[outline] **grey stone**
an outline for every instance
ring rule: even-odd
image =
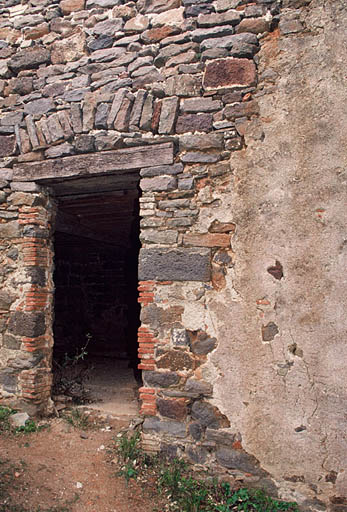
[[[213,391],[212,386],[210,383],[200,380],[192,378],[191,378],[187,380],[187,381],[184,388],[186,392],[187,391],[194,394],[204,396],[211,396]]]
[[[227,25],[227,26],[207,28],[205,29],[203,28],[194,30],[192,33],[192,40],[195,42],[201,42],[206,39],[217,38],[223,37],[228,35],[232,35],[234,33],[234,29],[231,25]]]
[[[171,191],[177,188],[177,179],[173,176],[157,176],[152,178],[145,178],[141,179],[140,184],[141,189],[146,192],[151,191]]]
[[[17,144],[16,143],[16,137],[12,135],[8,135],[3,136],[0,136],[0,157],[4,157],[12,155],[15,152]]]
[[[153,112],[153,103],[154,99],[152,94],[148,94],[146,98],[143,106],[141,118],[140,123],[140,128],[143,130],[150,130],[151,128],[151,124]]]
[[[200,441],[202,437],[204,430],[202,426],[198,422],[194,422],[189,425],[189,432],[191,436],[196,441]]]
[[[191,203],[189,199],[173,199],[171,200],[165,200],[159,201],[158,205],[160,209],[166,210],[169,211],[176,211],[176,209],[181,208],[189,208]]]
[[[186,437],[186,428],[185,424],[180,422],[174,421],[162,421],[157,418],[146,418],[143,424],[143,431],[154,431],[158,433],[167,434],[176,437],[182,438]]]
[[[127,132],[128,131],[131,112],[134,97],[131,93],[127,93],[124,98],[118,113],[114,122],[114,128],[119,131],[123,131]]]
[[[142,373],[146,385],[152,387],[167,388],[174,385],[178,385],[180,378],[177,373],[171,372],[162,372],[146,371]]]
[[[127,92],[127,89],[122,89],[121,87],[115,94],[107,120],[107,125],[109,128],[113,126],[114,121],[120,109],[125,96]]]
[[[13,374],[11,370],[10,369],[6,369],[2,371],[0,371],[0,382],[3,386],[4,390],[9,393],[15,393],[17,390],[17,376]]]
[[[253,456],[247,453],[242,450],[235,450],[230,448],[222,447],[216,452],[216,458],[218,463],[227,468],[230,469],[240,470],[249,473],[258,475],[265,473],[259,466],[257,459]]]
[[[141,230],[140,239],[141,241],[147,243],[164,244],[169,245],[176,244],[178,236],[177,231],[169,230],[162,231],[156,230],[147,229],[142,231]]]
[[[82,87],[84,88],[80,88],[71,90],[66,90],[63,96],[64,101],[69,102],[79,102],[85,98],[86,94],[90,91],[90,87]]]
[[[213,59],[222,58],[228,56],[229,54],[228,50],[225,48],[221,48],[215,47],[217,48],[213,48],[203,51],[201,54],[201,58],[202,62]]]
[[[13,21],[13,25],[15,29],[21,29],[27,27],[32,27],[44,22],[45,20],[43,16],[39,14],[27,14],[29,15],[20,16],[16,16]]]
[[[162,99],[162,105],[159,124],[158,133],[161,134],[169,134],[174,132],[174,130],[177,114],[178,109],[179,101],[177,97],[173,97],[169,98]]]
[[[38,115],[42,115],[50,111],[54,110],[55,106],[54,101],[50,98],[41,98],[30,102],[26,104],[25,103],[24,110],[27,114]]]
[[[19,224],[15,221],[11,221],[4,224],[0,222],[0,238],[5,239],[15,238],[19,236],[20,234],[20,228]]]
[[[221,429],[215,430],[217,429],[206,428],[205,435],[206,440],[215,442],[218,445],[223,445],[228,446],[230,447],[237,438],[235,434],[226,429]]]
[[[196,340],[192,341],[191,345],[191,349],[194,354],[201,355],[205,355],[207,354],[216,348],[216,343],[217,345],[216,339],[210,337],[204,333],[198,335]]]
[[[63,111],[58,111],[58,118],[61,125],[63,129],[65,134],[65,138],[70,138],[73,134],[71,123],[71,119],[66,110],[61,110]]]
[[[110,108],[110,105],[106,103],[100,103],[97,107],[95,117],[95,128],[98,129],[107,129],[107,121]]]
[[[212,130],[212,126],[213,120],[212,114],[208,113],[203,113],[199,114],[189,114],[179,115],[177,120],[176,127],[176,133],[180,134],[182,133],[198,131],[199,132],[208,132]]]
[[[214,100],[211,98],[188,98],[181,101],[180,110],[185,113],[211,112],[215,112],[219,110],[223,107],[223,103],[218,100]]]
[[[23,182],[18,181],[14,182],[11,182],[10,186],[12,191],[27,192],[40,192],[41,189],[39,185],[33,182]]]
[[[203,51],[215,48],[225,48],[229,50],[236,49],[241,52],[246,50],[249,54],[249,46],[255,47],[251,49],[252,56],[256,52],[259,45],[258,39],[256,35],[251,33],[242,33],[240,34],[230,35],[226,37],[216,38],[210,39],[206,39],[201,43],[200,47],[202,51]]]
[[[191,151],[186,153],[182,156],[181,157],[181,161],[185,163],[214,163],[220,160],[220,154],[212,154],[195,151],[195,152]]]
[[[199,447],[195,447],[189,446],[186,451],[187,454],[191,461],[197,464],[203,464],[205,463],[207,458],[208,452],[205,448]]]
[[[113,43],[113,39],[111,36],[104,34],[97,38],[91,41],[88,45],[88,47],[90,51],[94,51],[98,50],[112,47]]]
[[[1,290],[0,293],[0,310],[8,310],[14,300],[14,296],[7,291],[5,290]]]
[[[50,51],[41,47],[34,47],[17,52],[8,62],[9,67],[16,73],[22,70],[35,68],[42,64],[50,62]]]
[[[124,27],[124,31],[127,32],[142,32],[148,28],[149,26],[149,18],[140,14],[130,19],[125,23]]]
[[[142,113],[143,107],[146,97],[147,93],[143,90],[139,90],[136,95],[130,118],[129,123],[130,130],[134,129],[135,130],[138,128],[140,121]]]
[[[240,22],[241,18],[241,12],[234,10],[222,14],[216,13],[202,14],[198,16],[197,23],[199,27],[213,27],[223,25],[236,25]]]
[[[53,114],[47,118],[47,125],[52,141],[55,142],[60,140],[64,138],[64,132],[60,123],[59,118],[57,113]]]
[[[3,340],[3,344],[5,348],[12,350],[20,350],[21,346],[21,340],[9,334],[5,334]]]
[[[125,48],[121,47],[113,47],[111,48],[110,48],[99,50],[94,51],[90,56],[91,61],[94,62],[108,62],[116,59],[122,55],[125,52]]]
[[[167,96],[185,96],[189,97],[192,96],[199,96],[202,85],[201,77],[193,75],[183,75],[172,76],[167,79],[164,85],[164,90]]]
[[[90,135],[84,134],[80,134],[82,135],[78,135],[75,139],[75,147],[76,151],[80,153],[84,153],[93,152],[95,149],[95,137]]]
[[[192,407],[191,411],[191,415],[193,419],[198,421],[203,427],[207,427],[217,429],[225,425],[226,418],[220,413],[216,407],[207,402],[199,401],[195,401]]]
[[[39,140],[38,137],[36,130],[35,124],[31,115],[28,115],[25,119],[27,130],[30,140],[33,149],[34,149],[40,146]]]
[[[118,39],[114,42],[113,46],[123,46],[128,47],[129,44],[129,46],[128,50],[132,52],[134,51],[136,43],[140,40],[140,36],[136,34],[134,35],[128,36]],[[136,51],[137,53],[138,49],[136,46]]]
[[[24,427],[26,423],[30,418],[30,416],[25,412],[17,412],[19,413],[12,414],[9,418],[11,425],[15,428]]]
[[[30,266],[25,268],[25,272],[27,276],[30,280],[31,284],[41,286],[46,286],[47,283],[46,272],[44,268],[36,266]]]
[[[139,280],[156,280],[191,281],[200,281],[205,282],[210,280],[211,269],[210,262],[210,249],[156,249],[152,248],[148,249],[143,248],[140,250],[139,269]]]
[[[94,34],[99,35],[101,35],[114,36],[115,32],[116,32],[122,29],[123,23],[122,19],[120,18],[114,18],[112,19],[106,20],[98,23],[94,26],[92,30]]]
[[[41,335],[45,333],[46,328],[45,321],[45,316],[43,312],[33,313],[28,313],[16,311],[16,312],[11,313],[8,328],[10,332],[16,335],[24,336],[29,337],[36,337]]]
[[[151,167],[145,168],[140,170],[140,176],[144,178],[159,176],[164,175],[176,175],[182,173],[184,168],[182,163],[177,163],[177,164],[158,166]]]
[[[43,96],[47,97],[51,97],[60,96],[64,94],[67,85],[62,80],[61,82],[53,83],[54,84],[50,84],[46,85],[42,91]]]
[[[263,341],[272,341],[274,338],[279,332],[278,326],[273,322],[269,322],[267,325],[263,326],[262,327],[262,337]]]
[[[121,0],[87,0],[86,5],[86,9],[90,9],[99,7],[106,8],[111,8],[119,5],[122,3]]]
[[[200,150],[210,150],[208,149],[223,150],[223,133],[210,133],[208,134],[186,134],[179,137],[179,151]]]
[[[70,155],[74,154],[74,148],[70,143],[66,142],[65,143],[48,148],[45,152],[45,156],[48,158],[56,158]]]
[[[71,114],[71,118],[72,128],[75,133],[82,133],[83,130],[82,125],[82,115],[80,105],[76,103],[72,103],[70,112]]]
[[[20,112],[11,112],[7,113],[1,117],[0,121],[1,125],[5,126],[12,125],[20,124],[23,119],[23,112],[19,111]]]

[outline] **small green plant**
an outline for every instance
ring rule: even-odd
[[[143,478],[148,481],[148,473],[157,481],[157,488],[160,495],[165,494],[170,501],[169,510],[180,512],[278,512],[282,511],[295,512],[300,511],[295,503],[285,502],[271,498],[262,489],[232,489],[229,483],[220,484],[216,481],[204,481],[193,478],[190,473],[188,464],[180,458],[168,459],[162,456],[151,457],[143,453],[139,445],[140,441],[140,433],[136,432],[130,436],[125,433],[117,439],[117,452],[122,466],[118,474],[124,476],[127,482],[132,478]]]
[[[122,466],[119,472],[120,475],[125,477],[127,484],[131,478],[136,478],[139,472],[139,468],[142,464],[144,457],[144,455],[139,446],[140,438],[140,434],[137,430],[132,436],[128,437],[126,433],[122,434],[117,440],[117,450],[119,457],[122,461]]]
[[[10,416],[16,412],[15,410],[8,407],[0,406],[0,434],[3,433],[8,433],[12,431],[10,420]]]
[[[77,408],[74,408],[68,412],[63,416],[66,421],[71,425],[76,428],[83,430],[85,430],[91,427],[91,424],[90,424],[88,415],[82,410]]]
[[[228,482],[220,485],[224,492],[224,503],[215,505],[212,510],[218,512],[242,511],[245,512],[270,512],[285,511],[298,512],[297,504],[289,502],[283,502],[272,498],[266,495],[264,491],[260,489],[249,489],[243,488],[236,490],[232,490]]]

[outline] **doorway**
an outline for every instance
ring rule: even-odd
[[[54,281],[55,289],[53,330],[54,336],[53,363],[54,384],[53,393],[63,399],[67,399],[115,415],[136,415],[138,411],[137,392],[142,377],[137,368],[137,332],[139,325],[140,308],[137,300],[139,237],[139,173],[129,172],[105,177],[81,178],[54,184],[52,188],[57,207],[54,240]]]

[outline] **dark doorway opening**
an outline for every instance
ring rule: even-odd
[[[55,255],[54,267],[55,301],[53,366],[54,378],[54,393],[67,396],[78,402],[88,402],[91,406],[116,414],[137,414],[137,389],[142,379],[137,367],[137,333],[140,310],[137,299],[139,236],[139,173],[129,173],[115,176],[76,179],[53,185],[53,191],[57,205],[54,245]]]

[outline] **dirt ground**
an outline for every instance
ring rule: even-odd
[[[11,486],[11,497],[14,504],[21,506],[25,510],[55,510],[54,507],[73,512],[144,512],[163,511],[165,507],[160,504],[154,490],[154,482],[141,483],[131,479],[128,486],[123,476],[117,476],[118,466],[114,449],[115,443],[114,439],[121,430],[127,426],[127,421],[108,419],[91,428],[83,429],[74,427],[61,417],[49,421],[49,426],[38,432],[7,437],[0,436],[0,456],[2,460],[7,459],[17,467],[13,471],[13,482]]]

